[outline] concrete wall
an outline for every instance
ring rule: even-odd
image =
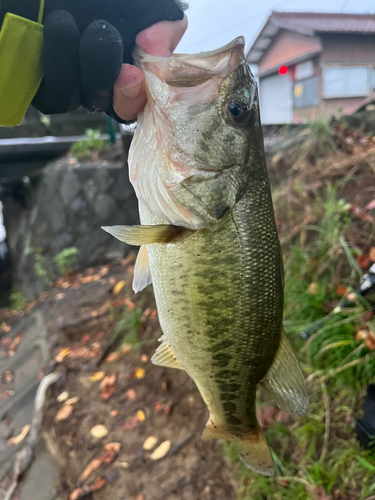
[[[56,272],[52,258],[66,247],[75,247],[79,250],[78,267],[85,268],[98,262],[104,262],[116,257],[122,257],[129,251],[129,247],[115,239],[101,229],[101,225],[114,225],[121,224],[130,225],[138,223],[138,204],[132,187],[128,179],[128,172],[122,163],[82,163],[70,164],[69,157],[52,163],[44,169],[42,179],[31,179],[30,194],[26,203],[14,196],[3,197],[4,215],[4,223],[6,228],[12,263],[14,285],[30,298],[38,296],[44,289],[43,283],[36,277],[34,268],[35,258],[27,253],[30,247],[40,247],[48,269],[52,272]]]

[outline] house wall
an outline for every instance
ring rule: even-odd
[[[318,97],[320,102],[318,107],[312,107],[293,110],[293,123],[303,123],[308,120],[323,116],[338,116],[339,114],[350,115],[369,100],[369,96],[365,96],[346,98],[323,99],[322,92],[323,87],[322,80],[323,66],[326,64],[350,64],[354,65],[369,64],[375,65],[375,36],[344,34],[329,34],[321,36],[322,52],[318,60]]]
[[[281,30],[264,56],[258,65],[259,69],[259,73],[261,73],[275,67],[285,64],[289,61],[294,60],[307,54],[316,52],[321,49],[321,42],[319,38],[315,37],[308,37],[301,34],[283,30]]]

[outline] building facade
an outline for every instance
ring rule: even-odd
[[[352,113],[364,107],[375,99],[375,15],[272,12],[261,31],[247,53],[247,62],[258,65],[258,72],[262,124],[302,123],[317,117]]]

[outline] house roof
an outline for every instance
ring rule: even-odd
[[[324,13],[302,12],[283,12],[273,11],[268,18],[266,22],[247,53],[247,61],[251,63],[256,64],[262,57],[274,38],[278,33],[280,29],[285,29],[303,34],[309,36],[313,36],[319,33],[340,33],[363,34],[375,34],[375,15],[362,14]]]

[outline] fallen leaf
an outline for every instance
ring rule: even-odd
[[[125,462],[116,462],[114,465],[117,467],[123,468],[125,469],[129,468],[129,463]]]
[[[348,290],[348,288],[342,285],[339,285],[336,289],[336,293],[339,297],[343,297],[346,294]]]
[[[95,356],[95,355],[88,347],[84,346],[81,346],[76,348],[68,354],[69,358],[75,358],[73,359],[80,358],[91,358]]]
[[[70,500],[78,500],[84,496],[87,495],[87,491],[82,489],[83,488],[77,488],[70,494],[69,499]]]
[[[109,443],[104,446],[104,450],[116,451],[114,452],[118,453],[120,451],[121,445],[119,442],[113,442]]]
[[[105,372],[103,371],[99,372],[97,372],[90,376],[89,380],[92,382],[98,382],[104,379],[105,375]]]
[[[90,475],[96,470],[99,468],[103,461],[99,458],[94,458],[88,465],[84,470],[79,479],[83,482],[87,480]]]
[[[90,432],[92,436],[98,439],[100,439],[108,435],[108,431],[106,427],[103,425],[97,425],[93,427]]]
[[[81,339],[81,345],[86,346],[91,342],[91,336],[88,334],[84,334],[82,338]]]
[[[112,374],[104,377],[100,384],[100,388],[103,389],[108,385],[114,385],[116,381],[117,377],[117,375],[114,371]]]
[[[375,262],[375,247],[371,247],[369,253],[369,259],[373,262]]]
[[[164,405],[160,402],[157,402],[154,407],[155,411],[158,412],[162,410],[163,406]]]
[[[72,414],[73,410],[73,406],[64,404],[66,405],[62,406],[58,412],[55,417],[55,421],[58,422],[64,420],[65,420]]]
[[[135,417],[131,417],[133,418],[130,418],[125,422],[124,427],[127,430],[131,430],[138,426],[139,420]]]
[[[110,416],[112,417],[116,417],[118,414],[119,413],[118,410],[113,410],[110,412]]]
[[[316,295],[318,294],[319,288],[318,284],[314,282],[312,282],[308,287],[308,293],[312,295]]]
[[[313,488],[312,493],[315,497],[316,500],[331,500],[331,497],[327,495],[323,487],[321,486],[317,486]]]
[[[154,451],[150,456],[151,460],[158,460],[164,458],[168,453],[171,447],[171,443],[168,439],[167,441],[165,441],[157,448]]]
[[[124,303],[129,309],[134,310],[135,306],[135,304],[131,301],[129,299],[125,299],[124,302]]]
[[[98,491],[102,489],[106,484],[106,480],[102,478],[98,477],[100,478],[96,478],[95,482],[91,485],[89,487],[89,491],[92,492]]]
[[[111,385],[106,385],[105,387],[100,394],[100,398],[105,401],[109,400],[115,391],[115,385],[113,384]]]
[[[277,408],[271,405],[267,405],[269,406],[264,406],[260,408],[261,409],[257,412],[257,416],[260,424],[262,428],[266,428],[268,427],[274,422],[276,414],[277,414],[278,410]]]
[[[137,419],[141,422],[145,421],[146,418],[144,412],[142,410],[138,410],[136,414]]]
[[[366,205],[365,209],[366,208],[368,210],[370,210],[375,209],[375,199],[371,201]]]
[[[22,430],[20,434],[12,438],[7,441],[7,444],[12,445],[16,445],[20,443],[27,435],[28,434],[30,429],[30,425],[25,425]]]
[[[136,498],[136,500],[144,500],[145,498],[143,494],[139,494]]]
[[[144,442],[143,445],[143,449],[147,451],[150,451],[157,443],[157,438],[153,436],[149,436]]]
[[[143,379],[145,376],[145,370],[142,368],[137,368],[134,373],[135,378],[138,379]]]
[[[121,348],[120,355],[121,353],[121,357],[122,356],[126,354],[132,350],[132,345],[128,344],[124,344]]]
[[[62,403],[63,403],[68,400],[69,396],[69,393],[67,391],[63,391],[65,392],[60,393],[58,397],[57,398],[57,402]]]
[[[63,292],[56,294],[55,298],[57,301],[62,299],[65,298],[66,294],[65,296],[65,293],[61,293]]]
[[[358,255],[356,259],[361,269],[367,269],[370,263],[370,260],[368,256],[362,253],[363,254]]]
[[[363,340],[367,340],[369,332],[367,328],[363,328],[363,329],[358,330],[355,337],[355,340],[359,341]]]
[[[112,463],[117,456],[120,449],[120,443],[113,442],[115,443],[108,443],[108,444],[104,446],[103,450],[99,456],[98,458],[100,459],[102,463],[108,464]]]
[[[55,358],[55,360],[56,362],[61,363],[65,357],[66,357],[72,352],[70,348],[64,348],[60,350],[58,354]]]
[[[14,379],[14,373],[10,370],[6,370],[4,373],[5,382],[8,383],[12,382]]]
[[[126,393],[126,397],[131,401],[134,401],[136,398],[136,393],[133,389],[129,389]]]
[[[125,281],[118,281],[114,287],[113,292],[114,295],[118,295],[123,289],[125,285]]]
[[[105,360],[105,362],[109,363],[117,361],[119,359],[120,355],[118,352],[113,352],[109,354],[109,355]]]
[[[72,405],[76,404],[79,400],[79,397],[77,396],[72,398],[71,398],[66,401],[65,404],[66,405]]]
[[[143,354],[140,358],[141,362],[145,364],[149,361],[149,357],[145,354]]]

